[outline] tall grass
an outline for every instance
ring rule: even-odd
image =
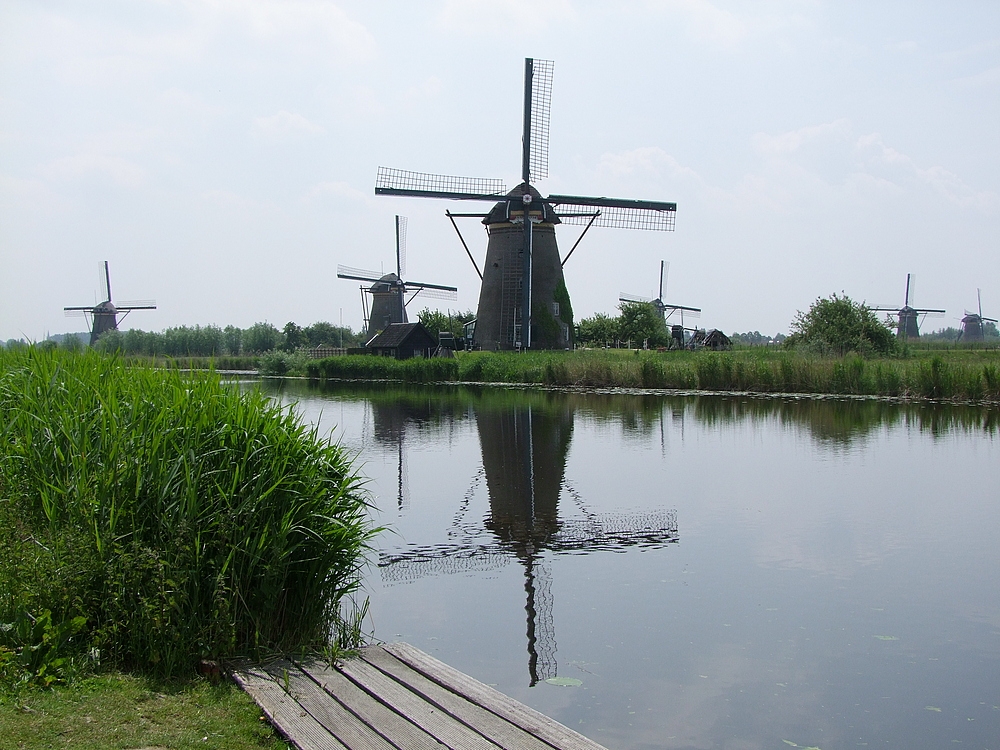
[[[565,352],[495,353],[466,352],[459,359],[458,380],[468,382],[529,383],[567,386],[684,389],[770,393],[797,393],[858,395],[965,400],[1000,400],[1000,354],[980,351],[926,352],[910,357],[865,358],[856,355],[825,357],[796,352],[754,349],[730,352],[631,352],[618,350]]]
[[[54,619],[87,618],[87,644],[113,665],[171,675],[190,669],[197,657],[218,657],[323,643],[336,628],[341,601],[355,590],[367,543],[374,531],[360,480],[345,453],[260,392],[227,387],[213,373],[189,374],[126,365],[120,358],[90,353],[77,355],[28,349],[0,353],[0,621],[10,621],[20,613],[50,610]]]

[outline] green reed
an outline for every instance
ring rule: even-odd
[[[10,622],[21,612],[51,610],[54,619],[87,618],[87,644],[105,663],[170,675],[190,669],[196,659],[326,644],[340,621],[340,605],[356,588],[368,541],[375,532],[360,479],[344,450],[324,439],[262,393],[225,386],[214,373],[191,374],[127,365],[121,358],[89,353],[77,355],[28,349],[0,352],[0,621]]]

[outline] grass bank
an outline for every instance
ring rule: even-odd
[[[189,373],[127,365],[121,358],[93,353],[75,354],[31,348],[0,352],[0,623],[0,680],[47,685],[91,668],[132,670],[164,677],[191,674],[199,659],[328,645],[331,633],[350,631],[339,609],[355,589],[366,545],[373,532],[360,480],[343,449],[326,441],[262,393],[226,387],[214,373]]]
[[[1000,400],[1000,351],[983,349],[912,350],[899,357],[866,358],[855,355],[829,357],[784,350],[758,348],[723,352],[700,351],[666,352],[618,350],[591,350],[514,353],[463,352],[454,360],[409,360],[401,363],[391,359],[359,356],[334,358],[310,363],[306,372],[311,378],[384,379],[416,383],[448,381],[541,384],[563,386],[680,389],[769,393],[803,393],[967,400]]]
[[[230,682],[212,686],[205,680],[175,682],[118,674],[91,676],[52,690],[36,690],[23,695],[16,701],[0,702],[0,725],[3,729],[0,747],[13,749],[70,748],[77,750],[123,750],[137,748],[184,750],[211,748],[215,750],[286,750],[289,746],[277,736],[268,724],[260,719],[260,711],[249,697]]]

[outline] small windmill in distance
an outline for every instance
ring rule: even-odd
[[[384,330],[390,323],[407,323],[406,306],[419,294],[429,297],[453,300],[457,299],[457,287],[404,280],[406,261],[406,217],[395,215],[397,273],[387,274],[339,265],[337,277],[374,283],[369,287],[361,286],[364,314],[364,327],[366,331]],[[371,312],[369,316],[366,295],[372,295]],[[411,290],[413,294],[408,300],[404,297]]]
[[[961,321],[962,328],[957,341],[977,342],[985,340],[985,328],[984,323],[988,322],[997,323],[997,319],[984,317],[982,313],[981,296],[981,290],[977,288],[978,314],[967,311]]]
[[[127,301],[116,306],[112,301],[109,267],[108,261],[103,261],[102,290],[105,300],[93,306],[78,306],[64,307],[67,316],[78,315],[91,316],[91,328],[90,345],[94,346],[101,335],[106,331],[118,329],[119,315],[123,319],[130,311],[137,310],[156,309],[155,300]]]
[[[933,309],[913,308],[910,303],[912,291],[911,276],[908,272],[903,307],[881,306],[870,308],[874,311],[894,312],[897,316],[897,336],[902,339],[919,337],[919,316],[943,314],[947,311],[940,309]]]

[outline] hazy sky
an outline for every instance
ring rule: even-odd
[[[949,309],[931,328],[954,325],[982,287],[984,314],[1000,315],[1000,3],[962,3],[655,0],[594,4],[575,0],[394,2],[227,0],[52,2],[1,0],[0,5],[0,339],[84,329],[83,320],[65,318],[61,307],[95,302],[100,261],[110,260],[115,300],[155,298],[159,310],[133,313],[122,326],[156,330],[177,325],[339,322],[360,328],[362,313],[357,283],[336,279],[336,265],[392,269],[395,213],[409,216],[408,269],[411,279],[460,286],[459,302],[429,304],[476,309],[479,281],[443,211],[477,209],[480,205],[373,196],[377,166],[519,181],[523,57],[554,59],[549,178],[538,185],[546,192],[677,201],[677,229],[672,233],[593,228],[564,269],[577,319],[616,308],[618,293],[651,294],[661,258],[671,262],[666,300],[704,308],[701,324],[729,331],[785,332],[796,311],[835,291],[874,303],[901,304],[906,272],[916,274],[916,304]],[[481,264],[487,236],[474,219],[461,226]],[[566,253],[582,228],[564,225],[557,234]]]

